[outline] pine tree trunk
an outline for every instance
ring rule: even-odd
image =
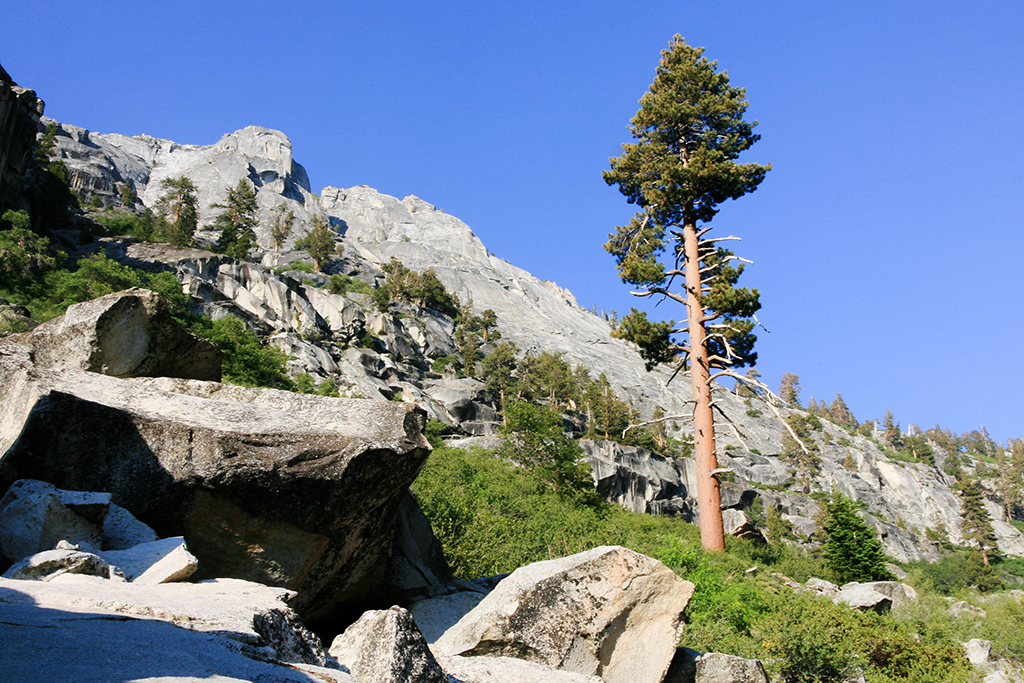
[[[707,348],[705,344],[706,334],[703,318],[704,312],[700,299],[701,283],[698,241],[695,222],[688,221],[684,228],[684,247],[686,258],[687,313],[689,327],[690,363],[692,391],[694,402],[694,450],[696,467],[699,522],[702,545],[709,550],[724,550],[724,534],[721,510],[719,480],[712,473],[717,467],[713,414],[712,410],[710,372]]]

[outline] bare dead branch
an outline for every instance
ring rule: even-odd
[[[631,430],[640,428],[654,424],[671,420],[684,419],[693,419],[692,414],[684,414],[680,415],[667,416],[639,423],[628,425],[623,431],[622,435],[624,439],[627,432]],[[691,399],[682,403],[684,405],[697,403]]]
[[[732,429],[743,447],[748,453],[751,452],[736,425],[725,413],[722,409],[713,403],[713,407],[717,409],[719,413],[727,422]]]
[[[710,245],[716,242],[725,241],[742,241],[742,238],[735,236],[728,236],[726,237],[715,238],[711,238],[704,240],[700,240],[698,244],[699,249],[705,245]]]
[[[809,449],[798,436],[786,420],[782,418],[776,406],[782,403],[781,399],[770,390],[766,385],[759,381],[749,377],[744,376],[729,370],[723,370],[710,377],[712,381],[721,376],[728,376],[749,386],[753,386],[762,389],[768,397],[767,404],[792,437],[804,452],[806,454],[810,453]]]

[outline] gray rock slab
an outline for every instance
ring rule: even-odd
[[[511,656],[582,674],[599,676],[608,683],[631,683],[661,680],[671,663],[682,628],[682,615],[695,586],[677,576],[660,562],[621,547],[605,546],[564,558],[535,563],[519,569],[501,581],[493,591],[434,644],[434,652],[446,655],[479,656]]]
[[[695,683],[770,683],[761,661],[754,659],[748,659],[721,653],[706,653],[696,659]]]
[[[433,595],[447,591],[447,587],[454,579],[440,543],[434,534],[429,521],[424,514],[412,492],[408,489],[401,498],[395,518],[394,539],[386,571],[385,580],[389,596],[404,603],[414,598]]]
[[[589,676],[572,672],[559,670],[534,662],[502,656],[472,657],[451,656],[440,658],[441,665],[454,683],[602,683],[602,679],[596,676]]]
[[[128,581],[141,584],[153,585],[185,580],[192,576],[198,567],[198,561],[188,550],[183,537],[173,537],[135,546],[129,549],[116,551],[104,551],[99,554],[109,563],[117,567]]]
[[[112,503],[103,522],[102,533],[102,540],[103,550],[124,550],[142,544],[159,540],[157,534],[152,528],[136,519],[129,511]]]
[[[308,631],[286,601],[294,595],[289,591],[235,579],[212,580],[193,584],[178,583],[149,586],[129,583],[119,583],[93,576],[64,574],[47,582],[0,579],[0,608],[10,604],[32,606],[45,610],[95,613],[110,616],[151,618],[194,631],[215,634],[225,634],[255,655],[293,662],[323,666],[327,660],[318,639]]]
[[[895,606],[910,601],[916,600],[918,596],[917,591],[912,587],[898,581],[876,581],[862,583],[861,585],[869,588],[889,597]]]
[[[3,680],[21,683],[50,683],[56,679],[80,683],[109,683],[113,681],[146,681],[150,683],[237,683],[241,681],[264,683],[349,683],[355,681],[348,674],[318,666],[277,664],[247,655],[248,649],[229,635],[188,630],[160,620],[67,608],[42,607],[27,601],[13,603],[0,599],[0,640],[3,644]]]
[[[410,604],[408,608],[427,642],[432,645],[450,628],[456,624],[482,601],[487,593],[472,591],[458,591],[450,594],[419,600]]]

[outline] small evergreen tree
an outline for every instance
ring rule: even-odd
[[[843,584],[852,581],[864,582],[869,581],[891,580],[895,578],[885,566],[886,557],[875,532],[857,513],[854,503],[849,497],[834,489],[826,506],[827,514],[823,529],[827,537],[824,550],[826,561],[837,583]]]
[[[986,564],[989,563],[989,552],[998,548],[995,533],[991,523],[991,517],[984,503],[980,483],[976,480],[964,480],[956,487],[961,499],[961,532],[966,541],[972,542],[981,553]]]
[[[778,393],[779,398],[788,406],[794,408],[800,408],[801,406],[799,397],[800,383],[798,375],[787,372],[782,375],[780,381],[780,385]]]
[[[119,198],[121,205],[129,209],[133,207],[137,198],[137,194],[131,179],[127,179],[120,187]]]
[[[898,452],[903,450],[905,446],[905,439],[898,422],[896,422],[891,411],[886,410],[885,416],[883,420],[883,435],[886,445]]]
[[[314,261],[315,267],[318,273],[335,251],[334,234],[330,229],[325,221],[317,216],[313,216],[313,230],[302,240],[296,244],[297,248],[305,249]]]
[[[829,414],[833,422],[847,429],[856,429],[858,425],[857,421],[852,412],[847,405],[840,393],[837,392],[835,397],[828,409]]]
[[[227,198],[224,204],[213,204],[212,207],[224,209],[215,219],[213,226],[221,231],[216,246],[217,250],[239,260],[245,260],[256,241],[254,229],[258,224],[258,207],[255,191],[247,179],[242,177],[236,187],[227,189]]]
[[[195,184],[186,175],[175,178],[165,178],[160,182],[164,193],[156,204],[156,213],[162,220],[162,235],[170,243],[177,246],[184,246],[190,243],[197,227],[198,217],[198,203]]]

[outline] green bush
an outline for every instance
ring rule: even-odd
[[[247,329],[241,319],[233,316],[228,316],[214,321],[203,319],[193,326],[192,332],[213,341],[223,352],[222,372],[225,380],[242,386],[275,388],[293,391],[295,387],[286,370],[287,355],[278,348],[264,345],[256,335]]]
[[[336,274],[331,274],[327,288],[332,294],[343,295],[349,292],[371,295],[374,291],[372,287],[361,280],[346,275]]]

